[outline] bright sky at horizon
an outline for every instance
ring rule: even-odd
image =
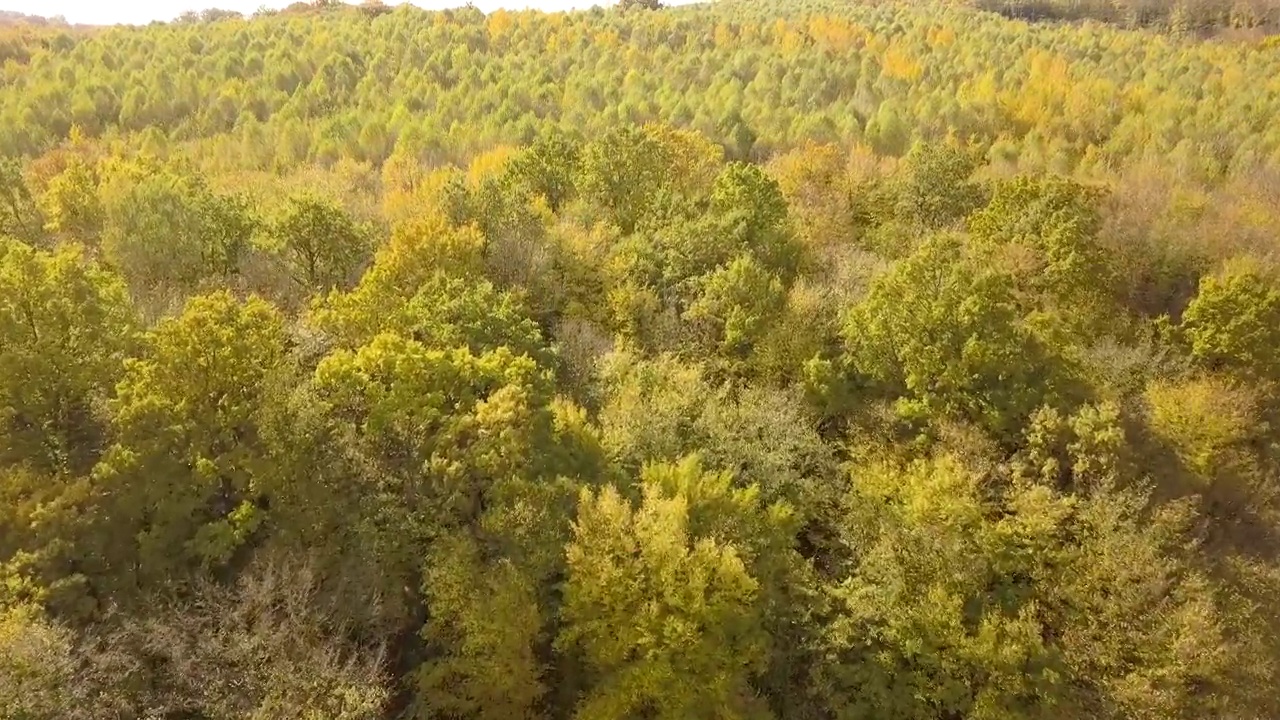
[[[119,0],[115,2],[96,0],[0,0],[0,10],[50,17],[63,15],[70,23],[99,24],[125,23],[142,24],[156,20],[169,21],[189,10],[202,10],[215,7],[249,14],[264,6],[278,8],[285,6],[296,0]],[[548,11],[588,8],[594,5],[612,5],[617,0],[473,0],[474,5],[487,13],[499,8],[516,9],[535,8]],[[413,4],[428,9],[440,9],[465,5],[467,0],[413,0]],[[386,0],[388,4],[399,4],[394,0]]]

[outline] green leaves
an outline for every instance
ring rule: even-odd
[[[349,294],[331,296],[318,305],[312,316],[312,321],[344,347],[358,347],[382,332],[392,332],[436,349],[467,347],[478,353],[504,348],[549,363],[550,354],[541,337],[541,329],[528,315],[523,303],[509,292],[498,291],[489,281],[455,277],[439,271],[422,281],[411,299],[396,298],[395,290],[363,282]]]
[[[950,144],[927,144],[917,142],[905,158],[903,172],[893,190],[896,202],[895,213],[904,222],[930,232],[945,229],[968,214],[982,203],[982,189],[970,180],[977,166],[975,158],[963,149]]]
[[[717,351],[729,358],[745,358],[764,336],[782,312],[786,302],[782,281],[764,268],[750,255],[739,257],[727,266],[705,276],[701,295],[685,314],[685,319],[695,324],[705,323]]]
[[[612,487],[583,492],[573,538],[567,549],[569,575],[563,610],[565,628],[557,642],[561,650],[581,652],[593,684],[574,716],[584,718],[627,718],[646,707],[657,719],[712,715],[734,718],[763,718],[771,716],[750,688],[751,676],[764,668],[768,643],[762,612],[759,581],[753,576],[754,550],[741,534],[743,519],[767,533],[783,530],[750,490],[731,490],[728,476],[704,474],[694,458],[675,466],[650,466],[641,475],[643,501],[636,508]]]
[[[181,293],[194,291],[201,280],[214,272],[207,264],[202,217],[199,205],[201,194],[205,192],[197,178],[181,175],[151,164],[112,165],[105,173],[101,191],[104,220],[102,239],[104,254],[127,280],[136,295],[153,295],[160,289]]]
[[[827,491],[835,466],[835,454],[819,435],[815,422],[806,415],[799,401],[788,393],[757,387],[739,389],[714,386],[699,368],[683,364],[668,355],[648,361],[624,354],[607,357],[600,377],[602,404],[597,417],[604,447],[616,462],[631,472],[637,472],[647,463],[661,461],[674,462],[697,452],[708,469],[732,470],[741,486],[757,486],[769,502],[786,500],[808,517],[817,499]]]
[[[40,238],[43,230],[39,215],[39,211],[25,180],[21,165],[13,159],[1,159],[0,164],[0,236],[9,236],[33,242]]]
[[[28,463],[52,472],[84,472],[101,450],[102,435],[100,406],[122,373],[124,357],[134,343],[135,319],[122,282],[68,246],[52,252],[38,251],[16,241],[0,239],[0,443],[0,458],[7,463]]]
[[[181,166],[143,160],[115,160],[104,165],[99,191],[103,212],[102,247],[105,258],[126,279],[134,296],[148,303],[153,315],[171,311],[187,296],[209,286],[230,283],[246,266],[259,221],[247,196],[217,194],[208,187],[205,177]]]
[[[58,236],[79,240],[91,244],[97,241],[104,219],[104,211],[97,192],[98,173],[96,165],[78,156],[72,156],[64,170],[51,180],[39,200],[39,206],[46,220],[44,229]]]
[[[432,350],[415,341],[384,333],[355,352],[337,351],[316,367],[315,386],[338,418],[357,420],[372,450],[405,470],[418,469],[434,476],[433,482],[467,506],[480,499],[469,484],[457,485],[472,473],[486,480],[530,472],[534,438],[546,429],[545,403],[549,400],[548,377],[529,357],[516,357],[505,349],[476,356],[466,349]]]
[[[629,128],[611,133],[584,148],[579,186],[584,198],[596,206],[607,209],[611,221],[625,233],[632,232],[652,201],[652,198],[667,180],[661,150],[656,141],[645,136],[639,128]]]
[[[1225,267],[1220,273],[1202,278],[1199,291],[1184,313],[1182,329],[1189,342],[1192,356],[1205,367],[1234,373],[1251,380],[1280,381],[1280,358],[1274,350],[1280,342],[1280,291],[1257,265],[1243,261]]]
[[[191,299],[181,315],[161,322],[146,338],[147,354],[126,362],[126,371],[111,406],[114,443],[94,472],[94,481],[108,497],[112,524],[122,525],[119,551],[133,557],[141,580],[158,582],[185,569],[217,567],[228,561],[259,527],[265,507],[260,479],[270,465],[258,436],[271,373],[283,363],[287,342],[282,317],[272,306],[255,297],[241,303],[225,292]]]
[[[946,235],[935,237],[874,282],[868,297],[848,312],[843,332],[849,359],[855,371],[897,394],[899,414],[909,419],[948,417],[974,422],[999,437],[1008,437],[1036,407],[1059,398],[1070,378],[1069,367],[1021,321],[1010,277],[980,266],[980,260],[968,254],[960,237]]]
[[[247,196],[238,194],[222,195],[209,193],[201,197],[198,209],[201,229],[201,244],[206,272],[228,277],[238,274],[251,247],[252,239],[260,223]]]
[[[847,576],[828,589],[836,616],[823,633],[827,659],[818,670],[838,717],[932,718],[944,713],[976,718],[1052,717],[1083,712],[1104,718],[1213,712],[1220,700],[1193,687],[1217,687],[1231,680],[1223,624],[1205,580],[1176,553],[1177,519],[1171,515],[1147,519],[1141,511],[1144,497],[1105,490],[1089,496],[1062,495],[1043,485],[1018,483],[997,488],[947,457],[901,467],[869,467],[858,471],[846,505],[844,539],[856,559]]]
[[[1101,220],[1099,208],[1102,198],[1101,190],[1063,179],[1023,177],[997,184],[990,202],[968,218],[968,229],[973,241],[994,251],[994,259],[1016,279],[1027,312],[1055,312],[1060,321],[1078,324],[1085,333],[1097,333],[1114,323],[1116,281],[1114,267],[1097,241]]]
[[[287,257],[296,281],[315,292],[348,285],[366,261],[371,251],[368,235],[345,210],[332,201],[309,195],[301,195],[290,198],[283,212],[269,227],[269,233]]]
[[[578,186],[583,199],[606,212],[605,217],[625,234],[632,233],[660,196],[666,193],[679,197],[691,195],[704,187],[709,171],[713,172],[719,157],[717,150],[696,134],[661,126],[628,127],[612,130],[583,148]]]
[[[537,585],[512,562],[504,558],[490,564],[483,559],[475,542],[464,536],[443,538],[435,544],[424,579],[424,590],[433,615],[422,633],[440,655],[424,664],[415,672],[419,695],[417,717],[466,717],[497,720],[540,717],[539,702],[547,690],[541,679],[544,669],[536,652],[541,638],[543,621],[537,601]]]
[[[93,531],[83,518],[88,487],[84,477],[97,462],[110,441],[110,422],[104,406],[124,372],[125,356],[137,349],[136,320],[123,283],[69,246],[50,252],[38,251],[16,241],[0,238],[0,586],[0,606],[19,599],[47,603],[69,616],[79,616],[94,603],[85,596],[85,572],[102,569],[102,557],[78,542]]]
[[[790,279],[796,270],[799,262],[799,249],[793,242],[788,216],[787,203],[776,181],[769,177],[759,166],[743,163],[730,163],[717,177],[711,193],[710,204],[712,211],[720,215],[721,226],[727,231],[725,240],[755,255],[762,264]]]
[[[559,133],[550,133],[540,137],[512,159],[506,173],[519,186],[534,195],[543,197],[551,211],[557,212],[574,196],[579,157],[581,149],[579,143]]]
[[[786,293],[800,266],[800,248],[792,236],[785,200],[776,182],[758,167],[744,163],[729,163],[713,178],[702,169],[712,156],[683,133],[647,125],[640,134],[613,142],[630,142],[640,146],[661,141],[670,173],[692,173],[656,191],[637,220],[635,233],[610,246],[604,274],[609,285],[606,291],[612,321],[620,334],[653,350],[676,350],[693,344],[722,356],[729,371],[742,373],[744,360],[759,345],[786,303]],[[672,325],[679,319],[688,322],[694,333]],[[709,188],[689,181],[704,174]],[[688,343],[689,334],[700,342]]]

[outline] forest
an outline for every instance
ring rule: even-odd
[[[1272,0],[858,0],[729,0],[667,8],[646,1],[558,14],[320,2],[246,16],[215,9],[145,26],[84,27],[6,15],[0,25],[0,720],[1261,720],[1280,717],[1280,43]]]

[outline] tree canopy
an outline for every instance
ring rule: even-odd
[[[249,15],[210,10],[139,28],[0,21],[0,720],[336,718],[342,720],[855,720],[1271,718],[1280,710],[1280,128],[1280,65],[1271,0],[871,2],[733,0],[671,7],[640,1],[560,14],[322,2]]]

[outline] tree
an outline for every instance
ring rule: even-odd
[[[1014,0],[1005,13],[1184,24],[1176,41],[1108,26],[1014,21],[958,3],[737,2],[644,13],[648,0],[572,14],[354,8],[329,0],[237,20],[213,11],[174,23],[99,32],[0,16],[1,232],[0,293],[0,716],[242,719],[509,718],[1057,719],[1280,719],[1280,449],[1274,249],[1280,222],[1278,39],[1202,42],[1195,30],[1266,21],[1268,0]],[[282,307],[248,295],[269,288]]]
[[[46,220],[45,229],[54,234],[72,238],[90,244],[96,243],[102,228],[103,210],[98,194],[98,179],[96,167],[78,156],[72,159],[64,170],[51,180],[39,201],[40,208]]]
[[[76,661],[73,651],[72,634],[66,629],[52,623],[37,609],[21,605],[10,607],[0,601],[0,709],[0,718],[7,720],[40,720],[71,716],[76,707],[74,678]]]
[[[529,316],[519,296],[497,290],[488,280],[455,277],[439,272],[424,279],[412,297],[398,302],[380,296],[379,289],[363,283],[350,294],[331,296],[312,313],[313,322],[344,347],[358,347],[384,332],[391,332],[435,349],[467,347],[478,353],[507,348],[520,355],[527,355],[546,364],[551,362],[550,352],[543,341],[540,328]]]
[[[287,344],[283,319],[276,309],[257,297],[241,302],[225,292],[192,298],[179,316],[163,320],[147,335],[147,354],[129,360],[111,407],[114,443],[93,473],[109,506],[107,522],[118,529],[111,552],[122,553],[137,574],[136,583],[165,582],[190,572],[220,568],[233,557],[263,524],[268,505],[262,480],[270,465],[259,433],[268,394],[268,378],[283,362]]]
[[[753,159],[756,144],[759,138],[757,133],[743,116],[741,108],[735,105],[731,105],[728,110],[721,115],[716,125],[716,130],[720,137],[724,139],[724,144],[728,154],[732,159],[739,161],[749,161]]]
[[[635,474],[648,462],[674,462],[698,452],[706,469],[732,471],[739,485],[758,487],[768,502],[787,501],[807,518],[817,503],[817,497],[829,488],[836,461],[830,447],[823,443],[813,419],[806,416],[798,400],[787,393],[761,387],[716,387],[698,366],[683,363],[671,356],[644,359],[622,353],[604,358],[599,379],[601,402],[598,420],[604,447],[622,467]]]
[[[782,281],[764,268],[749,254],[736,259],[727,266],[708,274],[702,281],[702,294],[685,313],[684,318],[695,325],[705,325],[712,341],[710,346],[729,360],[744,361],[781,314],[786,302]]]
[[[970,216],[967,222],[970,235],[975,242],[993,247],[1026,296],[1027,313],[1070,309],[1068,319],[1079,319],[1085,332],[1097,333],[1101,327],[1114,323],[1117,285],[1114,270],[1097,238],[1102,223],[1100,208],[1103,196],[1099,190],[1068,180],[1023,177],[997,184],[988,205]]]
[[[124,357],[136,347],[135,318],[122,282],[86,260],[79,251],[65,246],[53,252],[36,251],[15,240],[0,240],[0,401],[0,530],[0,577],[15,601],[42,603],[72,618],[93,605],[85,602],[84,572],[101,567],[101,560],[80,541],[93,531],[82,515],[88,508],[85,475],[99,459],[111,434],[103,406],[123,372]],[[9,602],[0,591],[0,608]]]
[[[556,479],[560,474],[598,473],[589,435],[570,408],[551,401],[549,376],[527,357],[516,357],[505,347],[478,355],[462,348],[438,349],[392,334],[382,334],[355,350],[337,350],[322,360],[294,407],[281,415],[271,434],[281,449],[282,463],[271,491],[273,514],[288,548],[317,548],[331,590],[349,615],[375,614],[373,625],[398,633],[413,628],[429,650],[412,672],[417,716],[434,717],[444,713],[497,717],[532,713],[542,692],[541,662],[534,654],[542,641],[543,607],[550,603],[550,578],[560,571],[574,487]],[[379,610],[350,595],[379,597]],[[411,624],[421,617],[430,618],[419,628]],[[477,584],[489,588],[479,600]]]
[[[381,643],[352,639],[353,628],[324,601],[315,572],[306,564],[284,566],[259,561],[248,567],[229,585],[201,581],[188,588],[181,598],[157,597],[147,607],[129,615],[117,614],[104,618],[76,649],[77,671],[73,687],[89,696],[89,718],[104,712],[128,716],[139,707],[162,714],[197,713],[208,718],[271,717],[293,714],[339,720],[377,720],[389,705],[391,689],[385,666],[387,651]]]
[[[1150,413],[1149,423],[1154,434],[1171,446],[1186,471],[1190,472],[1200,483],[1247,482],[1258,470],[1254,465],[1252,448],[1259,439],[1254,436],[1261,423],[1255,400],[1246,389],[1233,387],[1219,379],[1207,378],[1181,383],[1159,382],[1149,387],[1145,397]]]
[[[857,374],[879,384],[895,398],[899,413],[906,418],[927,421],[946,417],[974,422],[998,437],[1010,438],[1035,408],[1062,400],[1070,387],[1070,366],[1021,322],[1010,277],[981,265],[982,260],[968,255],[960,238],[945,234],[931,239],[874,283],[868,296],[848,313],[843,331],[848,360]]]
[[[606,211],[610,219],[625,233],[631,233],[647,209],[653,195],[664,181],[662,152],[659,147],[638,128],[632,127],[614,131],[584,147],[581,174],[578,184],[585,200]]]
[[[13,159],[0,159],[0,237],[5,235],[33,242],[38,240],[43,231],[38,209],[24,179],[21,166]]]
[[[1171,454],[1160,470],[1161,486],[1171,493],[1194,494],[1202,498],[1205,512],[1213,518],[1208,534],[1215,544],[1214,556],[1280,547],[1265,529],[1280,516],[1280,500],[1272,489],[1278,461],[1268,447],[1263,395],[1250,386],[1241,386],[1225,378],[1212,376],[1175,382],[1162,380],[1151,384],[1144,395],[1147,427],[1162,449]]]
[[[1248,379],[1280,381],[1280,359],[1274,351],[1280,341],[1280,292],[1256,263],[1240,261],[1228,265],[1219,272],[1202,279],[1198,292],[1183,314],[1182,329],[1189,343],[1193,358],[1207,368],[1241,374]]]
[[[787,203],[777,183],[758,166],[745,163],[730,163],[717,177],[711,193],[711,210],[720,215],[720,226],[725,237],[720,241],[754,254],[764,267],[790,281],[799,265],[799,249],[792,239]]]
[[[198,196],[203,190],[198,179],[180,175],[151,164],[113,164],[104,174],[101,190],[103,219],[102,244],[105,257],[125,278],[135,296],[169,300],[168,293],[182,295],[195,290],[201,280],[211,269],[207,267],[202,235],[203,231]]]
[[[590,674],[588,689],[574,716],[581,718],[627,718],[644,709],[657,719],[716,715],[735,718],[766,718],[772,716],[752,689],[753,677],[765,669],[769,641],[762,598],[769,593],[758,573],[756,547],[738,534],[748,527],[786,537],[789,530],[786,508],[762,506],[753,490],[732,490],[729,476],[704,473],[695,458],[676,465],[651,465],[641,474],[642,500],[637,508],[611,486],[582,494],[573,540],[567,548],[568,574],[563,611],[564,628],[556,643],[562,652],[579,652]],[[767,545],[767,536],[756,540]]]
[[[272,424],[271,437],[279,457],[271,488],[273,513],[292,548],[323,547],[328,576],[341,586],[344,576],[364,578],[368,587],[354,589],[357,593],[377,589],[389,621],[402,631],[412,616],[427,550],[436,539],[467,531],[478,533],[492,513],[502,514],[511,502],[529,510],[551,500],[523,494],[527,484],[551,489],[557,476],[576,474],[579,468],[594,468],[590,437],[567,409],[552,401],[549,373],[528,356],[516,356],[505,347],[475,355],[467,347],[437,348],[385,332],[355,350],[339,349],[320,360],[313,376]],[[523,551],[534,552],[535,543],[502,539],[506,534],[490,529],[481,536],[503,550],[499,555],[520,563]],[[518,513],[506,523],[513,534],[527,526],[528,517]]]
[[[447,716],[497,720],[540,717],[539,703],[546,690],[541,678],[545,670],[537,653],[543,621],[538,604],[537,587],[509,558],[487,564],[475,543],[464,536],[441,539],[433,550],[423,582],[431,617],[422,634],[440,654],[417,669],[418,717],[429,718]]]
[[[768,167],[787,202],[789,212],[795,219],[799,238],[811,249],[831,248],[856,237],[857,225],[854,181],[847,176],[845,154],[836,145],[815,145],[810,143],[772,160]]]
[[[310,290],[321,291],[346,285],[367,260],[370,250],[368,235],[343,208],[331,201],[312,195],[297,195],[289,199],[283,212],[270,226],[269,232],[287,257],[297,282]]]
[[[224,195],[213,193],[201,195],[198,210],[200,217],[201,245],[203,252],[203,262],[206,272],[225,277],[238,275],[251,246],[252,239],[260,224],[254,213],[251,201],[245,194]]]
[[[549,377],[531,358],[515,356],[505,348],[475,356],[467,348],[435,349],[393,334],[381,334],[354,352],[341,350],[325,358],[316,369],[315,383],[338,419],[366,417],[374,422],[363,427],[358,447],[396,474],[410,473],[403,481],[430,482],[431,492],[422,498],[438,504],[436,523],[476,518],[486,490],[495,480],[511,476],[537,477],[541,464],[551,458],[535,458],[535,448],[545,447],[550,430]],[[491,431],[476,432],[491,423]]]
[[[1142,496],[1107,490],[1088,496],[1062,495],[1041,484],[1016,484],[997,491],[950,457],[898,467],[869,468],[859,474],[844,508],[845,538],[854,560],[847,576],[829,588],[835,616],[825,635],[827,663],[819,669],[819,693],[831,693],[830,707],[838,717],[1004,717],[1037,718],[1079,713],[1109,718],[1225,712],[1224,697],[1199,688],[1232,688],[1234,646],[1207,582],[1175,552],[1183,521],[1174,507],[1147,517]]]
[[[582,153],[578,189],[584,200],[605,213],[605,217],[627,234],[632,233],[663,192],[682,197],[696,194],[707,173],[719,158],[718,150],[697,135],[662,126],[627,126],[607,133],[584,147]]]
[[[552,133],[540,137],[510,160],[505,172],[514,178],[517,184],[524,187],[531,194],[544,197],[551,212],[558,212],[575,194],[575,178],[577,174],[580,151],[580,144],[562,134]]]
[[[896,199],[895,213],[900,220],[928,231],[940,230],[965,217],[982,204],[982,189],[970,180],[977,166],[972,154],[951,144],[932,144],[917,142],[912,146],[894,183]]]
[[[334,292],[314,303],[309,321],[340,346],[354,350],[385,331],[413,339],[437,350],[466,346],[478,353],[505,347],[548,364],[552,360],[539,326],[531,318],[522,297],[513,292],[500,290],[480,275],[486,243],[472,228],[448,228],[441,225],[424,224],[416,227],[397,227],[389,244],[378,251],[370,268],[350,292]]]
[[[27,463],[49,472],[81,473],[92,465],[101,449],[104,433],[98,409],[120,377],[124,358],[132,348],[136,322],[123,283],[69,246],[52,252],[38,251],[14,240],[0,240],[0,379],[0,445],[0,462]]]

